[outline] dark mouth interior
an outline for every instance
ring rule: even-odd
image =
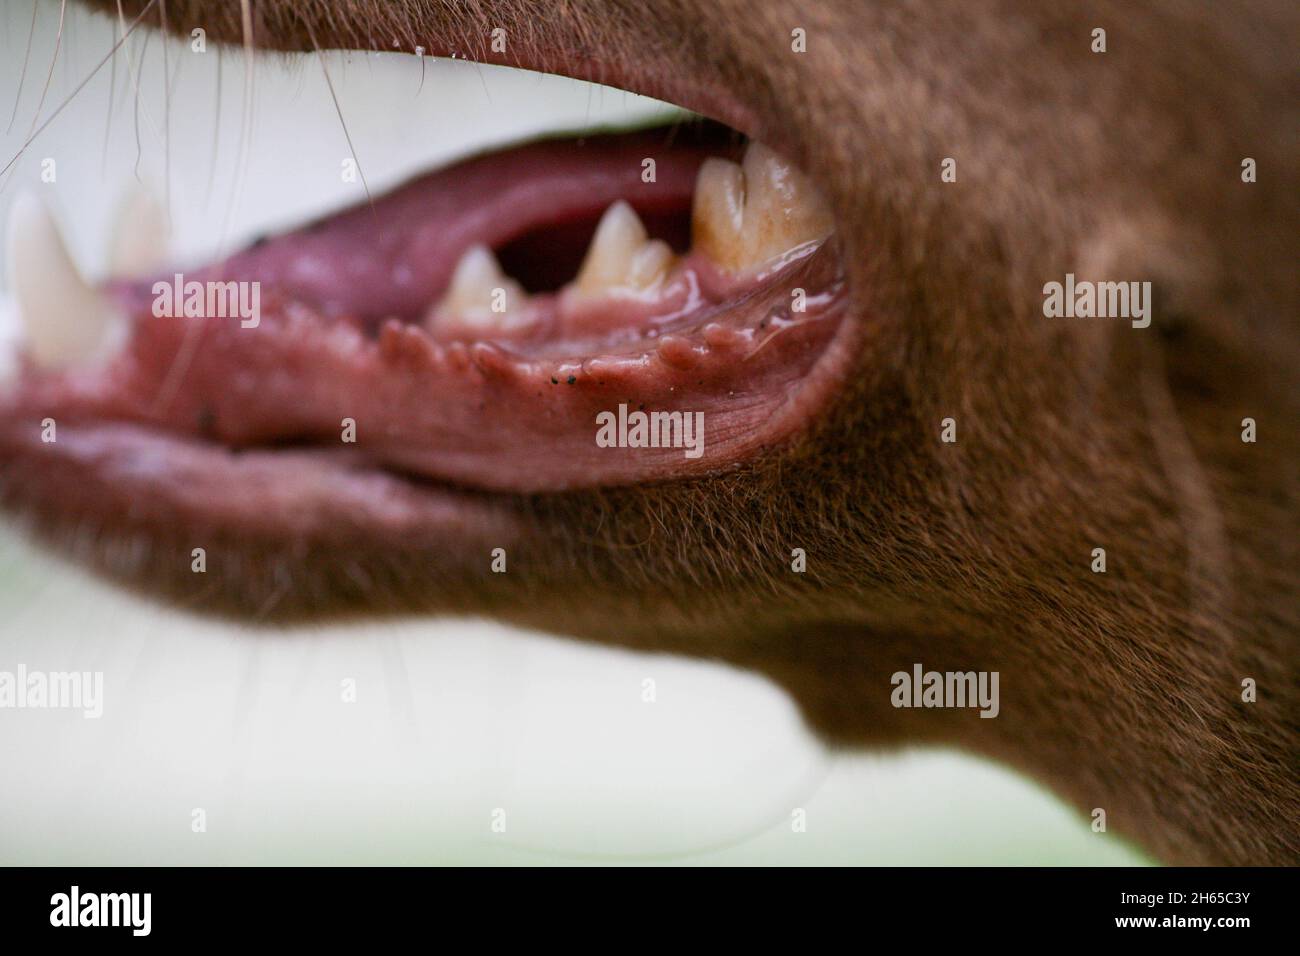
[[[555,292],[577,274],[595,233],[600,214],[585,214],[568,221],[547,223],[503,244],[494,250],[505,272],[518,281],[530,293]],[[690,205],[684,202],[676,208],[647,211],[640,216],[650,237],[666,241],[678,254],[685,253],[691,246]]]

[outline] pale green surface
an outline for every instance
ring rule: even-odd
[[[533,863],[584,862],[1140,865],[1142,857],[1113,835],[1092,833],[1084,820],[1032,783],[991,764],[952,753],[920,751],[899,756],[829,755],[809,737],[785,697],[764,681],[726,668],[579,646],[477,622],[418,622],[380,627],[257,634],[159,609],[118,592],[5,536],[0,536],[0,668],[95,669],[105,672],[105,713],[98,722],[57,711],[0,711],[0,863]],[[336,687],[342,675],[358,681],[358,704],[341,705]],[[208,812],[208,833],[189,831],[193,806]],[[507,810],[507,833],[492,834],[490,816],[497,806]],[[645,675],[657,683],[657,703],[639,700]],[[806,809],[807,832],[791,832],[791,810]]]

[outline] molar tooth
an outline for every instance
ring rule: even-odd
[[[125,340],[128,321],[104,296],[85,281],[73,261],[49,211],[35,195],[26,192],[16,197],[10,211],[7,239],[9,282],[26,335],[26,349],[38,366],[49,369],[101,361],[115,353]]]
[[[833,221],[828,208],[816,189],[803,174],[760,143],[750,143],[742,162],[746,183],[746,231],[749,239],[752,260],[768,261],[801,244],[824,239],[833,230]]]
[[[139,184],[134,184],[119,206],[110,246],[110,274],[116,277],[145,278],[167,263],[170,231],[166,213],[153,194]]]
[[[674,256],[670,247],[661,240],[650,239],[640,219],[628,203],[620,199],[612,204],[603,214],[581,268],[571,287],[575,294],[582,298],[593,299],[613,295],[647,296],[658,291],[672,267]]]
[[[833,230],[833,220],[822,197],[804,175],[760,143],[750,143],[740,165],[716,158],[705,160],[697,177],[692,220],[694,245],[720,265],[735,273],[753,272],[800,245],[824,239]]]
[[[432,313],[431,318],[436,324],[444,319],[454,319],[462,323],[493,330],[508,325],[507,317],[519,313],[527,301],[527,294],[521,285],[504,273],[492,251],[484,245],[478,244],[471,247],[464,252],[457,264],[447,291]],[[495,304],[501,311],[494,310]]]

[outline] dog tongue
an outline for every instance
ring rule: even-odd
[[[347,315],[372,323],[390,316],[416,322],[447,284],[460,255],[476,244],[497,249],[542,227],[562,234],[566,223],[594,222],[611,203],[628,197],[647,220],[689,207],[698,166],[718,149],[707,144],[665,147],[663,132],[599,136],[580,142],[547,140],[473,158],[418,178],[381,197],[293,231],[260,242],[216,265],[185,276],[200,281],[227,278],[260,282],[328,317]],[[655,157],[655,180],[643,182],[643,159]],[[580,254],[587,235],[576,236]]]
[[[697,146],[664,147],[662,133],[593,138],[582,144],[543,142],[477,158],[412,182],[382,198],[256,245],[220,263],[183,275],[184,282],[260,284],[258,319],[158,314],[151,282],[115,286],[134,317],[126,351],[98,373],[72,372],[37,383],[28,396],[43,408],[62,406],[72,418],[129,422],[239,448],[302,445],[346,450],[357,462],[494,491],[540,492],[677,477],[725,468],[792,430],[814,410],[801,387],[836,326],[844,303],[837,291],[809,295],[806,312],[791,316],[791,288],[835,290],[836,258],[825,248],[793,266],[782,282],[751,290],[734,302],[709,306],[682,329],[591,351],[507,352],[499,342],[438,341],[416,323],[443,290],[461,253],[472,245],[500,246],[542,227],[594,219],[620,198],[647,215],[689,208],[695,173],[709,151]],[[642,159],[656,157],[655,181],[644,183]]]

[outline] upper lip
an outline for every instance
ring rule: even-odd
[[[202,349],[195,346],[193,326],[137,320],[130,361],[98,376],[38,376],[13,395],[0,417],[0,437],[10,460],[2,491],[11,505],[34,510],[55,523],[109,508],[134,528],[173,520],[223,521],[227,529],[273,537],[287,530],[322,529],[338,519],[381,535],[454,525],[500,541],[520,514],[507,495],[482,497],[418,482],[401,490],[384,472],[409,477],[413,473],[480,490],[514,492],[555,491],[577,486],[682,477],[741,461],[808,422],[843,378],[851,352],[849,322],[815,353],[808,344],[783,355],[766,352],[763,361],[736,373],[775,376],[768,392],[781,400],[773,406],[756,402],[740,377],[722,391],[739,396],[730,405],[749,417],[728,423],[719,405],[712,446],[721,456],[693,463],[678,451],[634,459],[594,455],[580,468],[558,466],[566,433],[543,436],[535,454],[519,455],[520,437],[539,427],[533,374],[522,386],[498,379],[491,388],[516,390],[511,399],[523,432],[513,432],[501,419],[493,429],[474,429],[469,406],[480,400],[467,393],[460,447],[427,447],[402,429],[402,419],[381,421],[385,407],[418,407],[419,396],[398,391],[398,375],[376,379],[385,389],[355,388],[352,393],[364,415],[314,394],[305,401],[274,364],[296,362],[294,333],[319,322],[282,309],[272,301],[270,320],[253,336],[239,337],[231,325],[204,324]],[[622,394],[618,369],[545,369],[573,420],[583,422],[581,442],[593,443],[592,411],[626,403],[668,405],[694,387],[692,369],[665,366],[654,390]],[[798,272],[813,293],[837,281],[831,249]],[[58,445],[42,445],[28,428],[33,417],[56,417],[63,430]],[[338,448],[338,428],[345,419],[361,419],[362,451]],[[308,437],[317,449],[258,452],[256,446]],[[551,53],[515,49],[516,60],[532,65],[557,66]],[[582,60],[556,72],[610,77],[604,68]],[[755,128],[747,111],[733,103],[712,111]],[[483,443],[500,464],[487,471],[469,452]],[[178,354],[185,357],[183,389],[167,381]],[[379,345],[396,355],[407,349],[399,337],[384,334]],[[686,106],[715,102],[717,97],[680,92]],[[346,365],[320,377],[329,386],[347,378]],[[671,83],[662,78],[641,87],[662,94]],[[233,458],[226,449],[230,445],[254,449]],[[846,304],[839,293],[830,303],[838,315]],[[789,301],[783,286],[772,297]],[[167,368],[149,368],[157,356]],[[770,308],[755,299],[750,308]]]

